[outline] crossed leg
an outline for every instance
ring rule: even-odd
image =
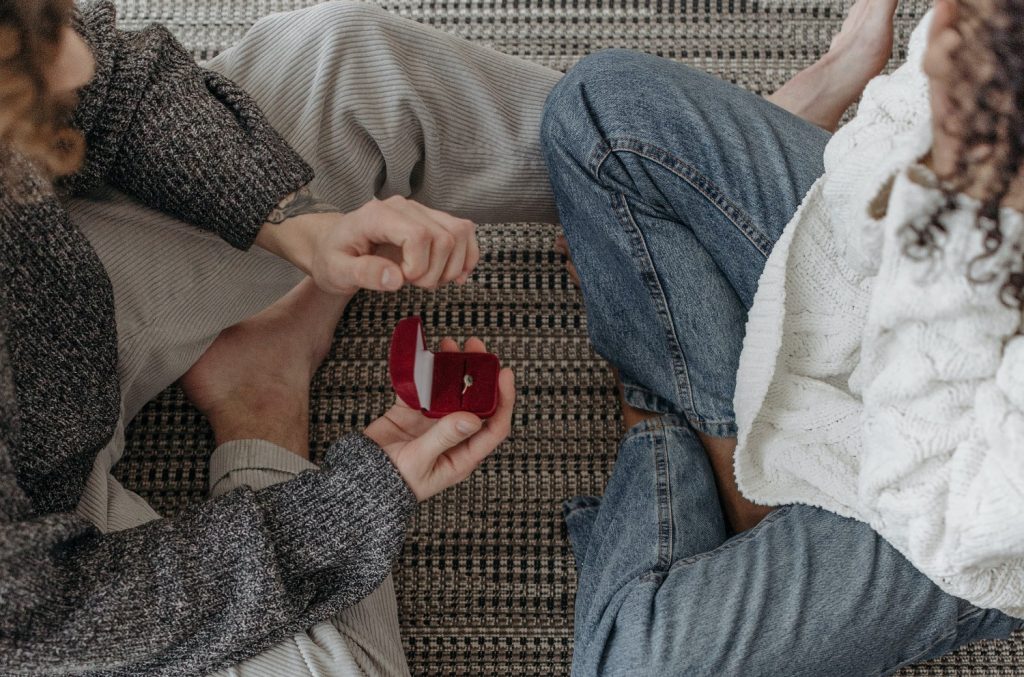
[[[905,664],[938,656],[974,639],[1006,636],[1020,622],[945,594],[865,524],[808,506],[779,507],[751,529],[730,537],[705,440],[736,436],[732,399],[746,316],[767,256],[809,187],[821,173],[825,132],[752,94],[680,64],[630,52],[610,51],[584,59],[555,89],[548,102],[542,134],[563,225],[584,296],[592,342],[622,375],[626,401],[635,408],[662,413],[633,427],[625,437],[603,497],[579,497],[566,503],[565,515],[579,573],[575,615],[574,675],[821,675],[888,674]]]
[[[312,189],[344,211],[374,198],[400,194],[477,221],[554,219],[554,204],[539,144],[539,126],[544,100],[560,74],[398,18],[366,3],[333,2],[296,12],[273,15],[259,22],[238,45],[209,64],[250,91],[272,123],[318,172]],[[124,450],[124,429],[145,403],[183,375],[191,395],[226,400],[220,388],[234,389],[254,406],[271,408],[278,419],[299,420],[306,415],[300,394],[324,352],[347,299],[332,299],[317,292],[296,269],[264,251],[237,252],[212,235],[145,208],[113,189],[72,204],[72,216],[97,250],[113,282],[118,327],[122,412],[115,436],[96,461],[78,511],[105,531],[130,528],[159,516],[140,497],[121,486],[109,472]],[[226,671],[233,675],[408,675],[402,648],[393,586],[389,577],[377,591],[344,613]],[[243,484],[259,490],[313,466],[304,457],[308,441],[300,435],[284,447],[263,441],[237,440],[218,447],[210,461],[211,496]],[[267,394],[291,393],[291,410],[250,395],[268,386]],[[272,370],[265,358],[270,347],[276,351]]]

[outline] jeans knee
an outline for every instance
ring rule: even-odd
[[[645,63],[653,57],[637,52],[621,49],[608,49],[582,58],[554,87],[547,98],[541,124],[541,139],[547,153],[558,147],[574,154],[598,126],[597,121],[628,113],[628,90],[643,86]]]
[[[565,75],[552,89],[546,100],[542,114],[540,129],[541,146],[553,178],[557,178],[557,169],[560,163],[569,157],[575,157],[578,153],[578,145],[575,138],[586,121],[582,113],[581,99],[575,87]]]
[[[620,92],[629,95],[644,91],[646,87],[646,82],[659,63],[664,63],[664,59],[638,51],[619,48],[612,48],[596,52],[584,57],[571,68],[564,79],[568,82],[584,86],[592,97],[600,101],[608,101],[613,93]]]
[[[553,89],[546,103],[542,125],[542,142],[549,157],[553,149],[563,147],[566,155],[592,151],[596,139],[613,143],[619,139],[647,141],[656,144],[663,142],[662,135],[670,128],[674,138],[693,137],[694,143],[702,145],[709,120],[730,106],[750,105],[750,101],[738,99],[740,90],[731,84],[697,69],[656,56],[624,49],[609,49],[589,55],[577,63]],[[585,150],[579,150],[582,141]]]

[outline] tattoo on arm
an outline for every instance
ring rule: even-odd
[[[312,193],[308,186],[306,186],[286,197],[275,207],[267,218],[267,222],[274,224],[279,224],[290,218],[306,214],[319,213],[337,213],[341,211],[335,206],[320,200]]]

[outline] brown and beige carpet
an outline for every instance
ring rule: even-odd
[[[478,335],[518,373],[519,393],[514,436],[470,480],[421,507],[395,572],[404,636],[414,675],[567,675],[572,650],[573,564],[560,515],[561,500],[577,494],[600,494],[612,465],[622,427],[610,372],[588,347],[584,306],[550,246],[558,227],[544,224],[483,225],[480,232],[484,258],[472,285],[431,295],[413,291],[389,295],[362,294],[354,301],[340,326],[331,355],[315,381],[310,435],[318,454],[341,433],[363,427],[393,402],[386,366],[390,330],[402,316],[422,314],[431,337]],[[768,93],[822,54],[845,14],[843,0],[381,0],[387,10],[562,70],[586,54],[607,47],[635,48],[690,63],[760,93]],[[129,452],[116,471],[124,482],[168,515],[205,496],[207,457],[213,446],[208,427],[173,387],[144,409],[129,431]],[[258,17],[315,3],[309,0],[117,0],[125,28],[162,21],[202,60],[232,44]],[[1024,636],[1010,641],[977,643],[941,660],[906,669],[901,675],[1024,675]],[[896,62],[902,61],[909,32],[928,6],[927,0],[905,0],[898,9]]]

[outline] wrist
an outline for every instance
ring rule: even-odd
[[[340,214],[319,214],[296,215],[280,223],[265,223],[256,238],[256,245],[288,261],[307,274],[311,273],[313,262],[321,236],[332,220],[336,219]]]

